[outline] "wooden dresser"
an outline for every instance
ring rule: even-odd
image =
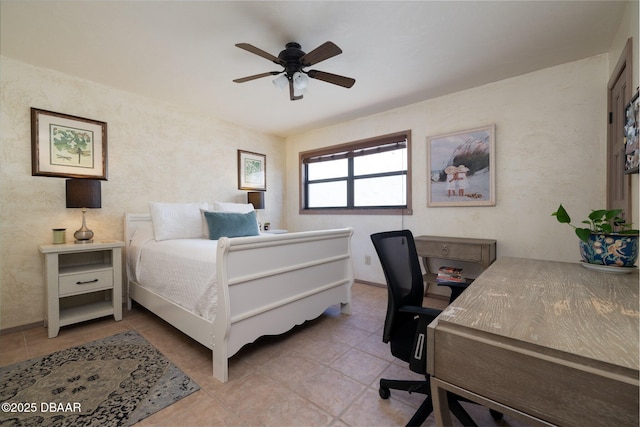
[[[477,269],[469,271],[465,266],[465,278],[471,272],[473,278],[490,266],[496,260],[496,240],[488,239],[463,238],[436,236],[419,236],[414,238],[418,255],[422,259],[426,272],[424,276],[425,282],[425,295],[448,297],[450,291],[447,287],[437,286],[436,282],[438,261],[443,260],[457,262],[463,264],[476,264]]]
[[[430,374],[437,425],[451,425],[445,391],[450,391],[511,416],[524,417],[532,424],[572,426],[637,426],[639,417],[639,282],[637,269],[628,274],[613,274],[589,270],[579,264],[501,257],[468,287],[463,294],[439,315],[428,327],[428,370]]]

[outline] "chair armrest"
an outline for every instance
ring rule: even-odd
[[[426,374],[426,337],[427,327],[441,312],[441,310],[417,306],[403,306],[398,311],[418,315],[418,323],[415,333],[411,356],[409,362],[410,369],[415,372],[422,374]]]
[[[447,286],[453,288],[460,288],[465,289],[471,284],[473,280],[467,280],[464,282],[458,282],[460,283],[454,282],[440,282],[436,284],[439,286]]]
[[[412,313],[417,315],[421,317],[430,317],[434,319],[443,311],[441,310],[424,307],[418,306],[404,306],[399,309],[400,312]]]
[[[473,281],[474,280],[468,279],[463,283],[438,283],[438,286],[448,286],[451,290],[451,294],[450,298],[449,303],[452,303],[456,298],[462,294]]]

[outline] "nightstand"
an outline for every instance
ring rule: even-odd
[[[46,323],[49,338],[57,337],[60,327],[88,320],[111,315],[118,321],[122,319],[122,249],[124,242],[111,240],[84,244],[51,244],[39,246],[40,252],[44,254],[45,276],[47,295]]]

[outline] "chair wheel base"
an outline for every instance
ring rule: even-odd
[[[390,397],[390,392],[389,388],[384,387],[380,387],[379,390],[379,394],[381,398],[386,400],[387,399]]]

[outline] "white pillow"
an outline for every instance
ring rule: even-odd
[[[213,209],[210,211],[216,212],[237,213],[241,213],[245,214],[254,211],[253,204],[249,203],[238,203],[222,202],[214,201],[213,205]],[[208,208],[203,208],[205,209],[200,209],[201,213],[202,231],[202,237],[208,239],[209,239],[209,227],[204,212],[208,210]]]
[[[213,205],[213,211],[216,212],[241,213],[248,213],[254,211],[253,204],[249,203],[233,203],[221,202],[215,201]]]
[[[208,203],[163,203],[151,202],[149,206],[152,219],[155,237],[156,241],[175,239],[198,238],[202,237],[202,222],[200,209],[208,209]]]

